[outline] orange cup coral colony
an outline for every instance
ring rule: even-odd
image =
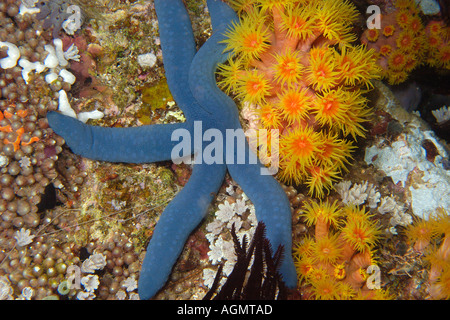
[[[405,81],[410,73],[418,66],[425,63],[433,67],[450,69],[450,28],[446,27],[442,21],[432,21],[425,27],[419,14],[420,10],[414,0],[397,0],[395,3],[396,10],[390,13],[381,15],[381,22],[380,29],[369,29],[364,32],[361,38],[361,42],[365,44],[370,48],[375,49],[378,55],[378,62],[383,71],[382,76],[392,85],[399,84]]]
[[[374,247],[380,236],[381,232],[377,223],[365,209],[354,206],[340,206],[337,201],[332,203],[327,200],[318,202],[314,201],[305,204],[302,211],[306,225],[314,227],[314,238],[306,237],[298,244],[293,253],[301,290],[304,299],[389,299],[388,293],[382,289],[376,278],[376,264],[373,257]],[[373,274],[374,281],[368,278]],[[373,270],[368,272],[370,266]]]
[[[442,208],[438,208],[435,213],[430,216],[429,220],[417,220],[406,228],[405,234],[415,250],[423,254],[425,262],[426,260],[429,266],[427,286],[429,295],[433,299],[450,299],[450,216],[446,210]]]
[[[365,131],[362,125],[370,113],[366,105],[367,101],[363,94],[371,87],[371,79],[377,78],[379,71],[374,50],[368,50],[365,46],[351,44],[358,38],[351,31],[358,12],[349,1],[335,0],[258,0],[229,0],[230,4],[240,13],[240,19],[227,34],[226,45],[234,54],[228,62],[219,67],[220,85],[228,93],[234,94],[257,114],[257,120],[250,127],[270,130],[279,129],[279,148],[271,148],[271,138],[257,142],[260,157],[263,161],[275,155],[279,160],[279,179],[289,183],[306,183],[310,194],[321,197],[345,169],[354,147],[352,140],[364,136]]]
[[[450,26],[446,26],[443,21],[430,21],[426,27],[425,30],[427,41],[426,40],[428,51],[426,61],[430,66],[439,68],[450,69]]]

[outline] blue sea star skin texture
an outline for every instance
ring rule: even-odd
[[[112,162],[141,163],[172,159],[171,154],[173,147],[180,141],[171,141],[172,133],[177,129],[184,129],[194,136],[194,122],[201,123],[203,132],[208,129],[218,129],[225,138],[227,130],[242,130],[239,120],[237,107],[233,101],[216,86],[215,73],[217,65],[228,58],[228,53],[224,53],[224,32],[232,23],[238,19],[234,11],[227,5],[219,0],[207,0],[213,27],[213,34],[197,52],[191,24],[186,10],[181,0],[155,0],[155,8],[157,15],[166,76],[172,95],[186,117],[186,123],[155,125],[149,125],[132,128],[106,128],[87,125],[75,119],[53,112],[47,113],[48,121],[52,129],[63,138],[74,153],[93,159]],[[245,156],[241,157],[236,147],[224,143],[223,162],[208,164],[203,161],[194,163],[192,174],[187,184],[166,207],[155,228],[145,256],[139,278],[138,290],[141,299],[150,299],[163,287],[190,234],[204,218],[210,205],[223,182],[227,170],[255,205],[257,219],[264,222],[266,226],[266,234],[273,248],[283,245],[286,252],[280,271],[287,286],[292,288],[296,287],[297,279],[291,252],[291,214],[289,202],[285,193],[273,176],[261,174],[262,164],[258,162],[250,162],[250,153],[248,145],[245,140]],[[208,142],[204,142],[197,146],[193,142],[192,149],[194,154],[198,156],[208,146]],[[233,161],[228,160],[227,156],[232,155]]]

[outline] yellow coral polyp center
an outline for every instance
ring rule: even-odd
[[[259,48],[262,42],[258,35],[256,34],[252,34],[248,36],[244,39],[243,43],[245,48],[249,48],[254,50]]]
[[[313,146],[309,139],[305,137],[299,137],[294,143],[295,147],[296,145],[295,152],[299,155],[304,156],[312,154],[313,148]]]
[[[420,30],[421,26],[420,20],[417,19],[419,18],[415,18],[415,19],[411,21],[411,30],[415,32],[418,32]]]
[[[398,23],[400,24],[404,24],[406,25],[408,23],[409,19],[408,14],[404,12],[402,12],[398,14]]]
[[[445,62],[449,61],[450,59],[450,52],[448,52],[444,53],[441,57],[441,60]]]
[[[263,86],[262,85],[260,82],[254,81],[249,81],[246,86],[248,92],[252,95],[256,95],[261,91]]]
[[[412,38],[408,35],[406,36],[404,36],[401,40],[401,42],[400,40],[402,46],[409,46],[412,42]]]
[[[429,28],[430,32],[436,34],[440,33],[441,29],[441,26],[440,25],[436,23],[431,23],[433,24],[430,24]]]
[[[386,26],[383,30],[383,35],[387,37],[391,36],[394,32],[394,27],[392,26]]]
[[[429,45],[433,47],[437,46],[439,43],[439,39],[437,37],[431,36],[429,38]]]
[[[366,240],[367,236],[363,230],[359,228],[355,228],[353,231],[353,236],[356,241],[360,243],[362,243]]]
[[[305,29],[307,24],[307,21],[299,17],[294,17],[292,22],[290,23],[289,28],[293,30],[296,30],[297,32],[301,31]]]
[[[327,74],[329,71],[325,69],[325,67],[323,66],[319,68],[316,73],[316,76],[320,78],[325,78]]]
[[[367,37],[369,41],[374,42],[378,39],[379,34],[377,29],[369,29],[368,32]]]
[[[333,291],[329,288],[322,288],[322,293],[325,295],[327,295],[331,293]]]
[[[391,51],[391,47],[388,45],[383,45],[380,49],[380,53],[385,56],[389,54]]]
[[[296,73],[296,62],[292,60],[287,60],[289,61],[285,61],[281,66],[281,73],[287,76],[288,77],[290,77]]]
[[[346,274],[346,272],[343,266],[342,265],[338,265],[335,269],[334,271],[334,275],[336,279],[341,280],[345,278]]]
[[[331,113],[336,113],[336,109],[337,110],[339,105],[338,104],[336,101],[328,101],[324,104],[324,108],[323,111],[330,114]]]
[[[395,54],[392,59],[392,62],[394,66],[400,66],[404,64],[405,62],[405,58],[403,54],[399,53],[397,54]]]

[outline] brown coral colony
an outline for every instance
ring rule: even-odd
[[[35,230],[33,235],[55,218],[49,213],[40,211],[40,205],[45,198],[46,187],[52,184],[58,187],[63,183],[70,188],[83,183],[83,173],[77,167],[57,168],[56,162],[63,149],[64,140],[50,129],[45,118],[47,111],[57,110],[57,90],[64,88],[70,91],[70,84],[58,80],[51,85],[47,84],[43,74],[31,74],[28,83],[23,79],[22,68],[17,66],[10,68],[1,68],[0,77],[0,242],[0,261],[1,265],[0,276],[9,274],[9,280],[19,291],[29,285],[37,292],[35,297],[44,298],[52,293],[45,288],[53,289],[64,277],[65,270],[58,267],[58,258],[68,254],[69,249],[64,246],[53,246],[48,241],[44,244],[41,237],[37,239],[32,250],[28,252],[12,250],[17,246],[14,237],[14,232],[22,228]],[[0,41],[15,45],[20,51],[20,56],[31,62],[42,61],[48,53],[43,48],[52,37],[46,32],[39,32],[42,23],[29,14],[19,14],[19,1],[8,1],[0,2]],[[44,268],[45,256],[53,257],[54,272],[50,267]],[[0,60],[8,56],[6,47],[0,47]],[[73,195],[67,194],[63,197],[73,197]],[[57,282],[56,274],[60,275]]]

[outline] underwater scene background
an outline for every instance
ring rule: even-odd
[[[444,0],[62,0],[3,0],[0,4],[0,300],[158,300],[245,299],[333,300],[372,299],[413,300],[446,300],[450,298],[450,167],[448,142],[450,122],[450,5]],[[224,145],[229,130],[242,134],[242,144]],[[184,136],[173,133],[189,134],[188,151],[172,156]],[[227,155],[237,156],[244,149],[244,163],[228,161]],[[205,131],[196,136],[199,122]]]

